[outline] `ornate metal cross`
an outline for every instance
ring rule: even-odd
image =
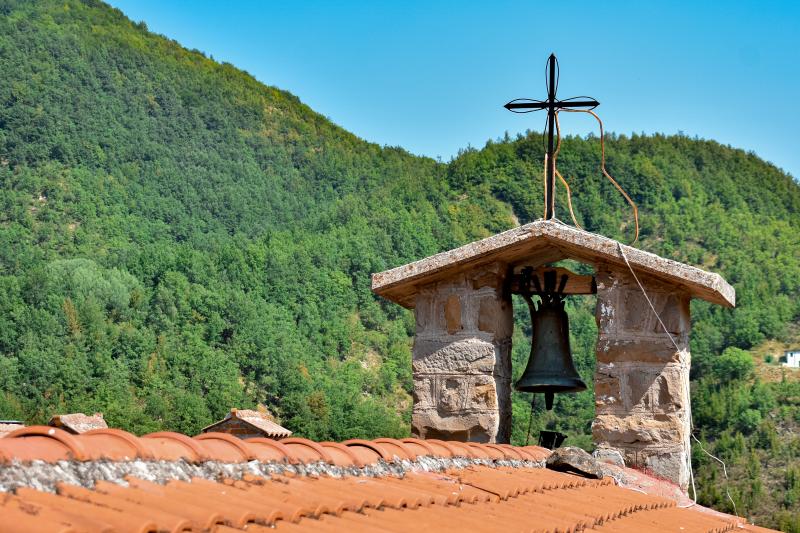
[[[593,109],[599,105],[597,101],[588,97],[576,97],[563,100],[556,100],[556,94],[558,83],[558,63],[555,54],[551,54],[547,62],[548,78],[548,97],[546,101],[520,98],[513,100],[503,106],[514,113],[526,113],[543,109],[547,109],[548,115],[546,130],[547,138],[547,148],[545,194],[545,219],[552,219],[554,215],[555,181],[555,162],[553,157],[555,149],[554,139],[555,119],[556,112],[563,109],[582,108]]]

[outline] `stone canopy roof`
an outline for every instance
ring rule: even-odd
[[[613,239],[563,224],[557,221],[538,220],[478,241],[373,275],[372,280],[372,291],[407,308],[413,308],[419,287],[454,276],[460,272],[498,261],[514,265],[522,264],[536,266],[565,259],[572,259],[589,264],[605,264],[613,268],[627,270],[626,258],[636,273],[646,275],[671,285],[680,287],[693,297],[728,307],[735,306],[735,290],[719,275],[622,244]],[[620,251],[620,246],[624,252],[624,258]]]

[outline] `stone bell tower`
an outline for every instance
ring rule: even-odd
[[[601,236],[549,220],[541,220],[372,276],[372,291],[415,312],[416,328],[412,360],[414,381],[412,432],[421,438],[439,438],[479,442],[509,442],[511,417],[511,341],[513,325],[510,278],[523,267],[541,268],[567,258],[591,265],[596,273],[589,283],[597,295],[596,318],[598,326],[597,363],[594,378],[596,414],[592,429],[596,446],[620,450],[628,466],[642,466],[687,488],[690,455],[689,348],[690,321],[689,304],[692,297],[727,306],[735,305],[735,290],[719,275],[660,257]],[[577,287],[572,294],[588,293]]]

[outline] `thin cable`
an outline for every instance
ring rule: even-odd
[[[621,243],[617,242],[619,252],[650,307],[664,331],[670,339],[677,351],[681,350],[659,315],[629,262]],[[704,453],[718,462],[722,465],[726,483],[725,488],[726,494],[733,507],[735,515],[740,518],[734,501],[729,491],[729,480],[726,465],[722,460],[708,452],[694,434],[693,422],[691,412],[691,405],[690,400],[685,402],[689,414],[690,436],[697,442],[699,447]],[[697,494],[693,469],[691,463],[691,456],[687,454],[687,461],[692,489],[693,497],[693,501],[690,505],[678,507],[685,508],[697,505]]]
[[[725,462],[720,459],[707,451],[702,445],[701,440],[700,442],[692,431],[691,436],[697,443],[700,449],[707,455],[721,464],[723,468],[723,471],[726,482],[726,494],[733,507],[735,516],[739,517],[736,505],[728,489],[729,478],[728,477],[727,470]],[[695,500],[696,503],[696,497]]]
[[[600,167],[603,174],[615,187],[632,207],[635,225],[635,235],[631,244],[637,244],[639,236],[639,227],[638,208],[631,198],[612,176],[607,172],[605,165],[605,157],[604,128],[603,123],[599,116],[591,110],[575,109],[569,109],[565,108],[560,111],[576,113],[586,113],[592,115],[597,121],[599,125],[600,133],[601,159],[601,163]]]
[[[553,56],[555,64],[555,84],[553,96],[554,100],[557,93],[557,91],[560,79],[560,66],[557,57]],[[549,88],[550,90],[549,81],[549,59],[545,66],[545,82],[547,91],[549,96]]]
[[[509,104],[518,103],[530,103],[543,104],[546,102],[539,100],[527,98],[518,98],[509,102]],[[526,109],[507,109],[514,113],[523,114],[540,111],[544,108],[532,108]]]
[[[542,183],[543,183],[543,197],[544,205],[543,220],[547,217],[547,172],[549,156],[545,150],[544,163],[544,171]]]
[[[549,121],[549,117],[547,114],[545,117],[545,124],[542,131],[542,148],[544,153],[547,154],[547,150],[548,148],[547,143],[548,135]]]
[[[530,411],[528,427],[526,435],[526,445],[528,447],[530,434],[532,426],[532,421],[534,413],[535,403],[535,394],[531,394],[531,407]]]
[[[557,101],[561,104],[568,104],[571,102],[582,99],[589,100],[594,100],[591,96],[582,95],[580,96],[576,96],[560,100]],[[594,109],[600,104],[597,101],[596,105],[588,109]],[[565,107],[559,107],[559,110],[563,110]]]
[[[555,112],[555,120],[558,142],[553,158],[553,166],[555,175],[557,176],[566,188],[567,192],[567,201],[570,215],[576,227],[583,230],[583,228],[578,222],[573,209],[571,198],[571,189],[567,182],[557,169],[557,157],[560,151],[562,141],[560,129],[560,123],[558,115],[558,112]]]
[[[623,259],[630,271],[633,277],[643,294],[649,306],[655,315],[659,323],[669,338],[676,349],[679,353],[681,350],[672,335],[666,327],[659,314],[656,310],[645,290],[635,273],[629,262],[620,242],[617,241],[618,248]]]

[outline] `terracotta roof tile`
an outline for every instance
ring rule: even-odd
[[[341,443],[319,443],[295,437],[280,441],[258,438],[241,440],[228,434],[206,433],[193,438],[173,433],[157,433],[139,437],[119,430],[105,429],[73,435],[56,428],[35,426],[17,430],[0,440],[0,480],[16,479],[15,484],[0,484],[0,532],[200,531],[231,532],[370,531],[527,531],[678,532],[768,531],[732,516],[679,507],[675,500],[616,486],[612,479],[594,480],[540,468],[549,451],[541,448],[407,439],[352,440]]]
[[[98,481],[94,490],[103,494],[111,495],[146,508],[153,509],[157,512],[164,512],[177,515],[189,521],[195,529],[202,530],[207,529],[224,522],[224,518],[214,507],[204,508],[197,502],[193,501],[187,502],[176,499],[165,498],[163,494],[154,493],[132,486],[126,487],[103,481]]]
[[[300,463],[300,459],[284,444],[279,441],[265,438],[253,438],[245,440],[256,459],[262,461],[276,461],[274,462],[287,461],[294,464]]]
[[[229,462],[241,462],[255,459],[255,455],[248,445],[241,440],[226,433],[208,432],[194,437],[199,443],[209,457],[216,461]]]
[[[417,457],[417,453],[404,443],[398,439],[380,438],[372,441],[379,445],[389,454],[402,460],[413,460]]]
[[[183,459],[191,462],[200,461],[208,459],[207,453],[202,445],[196,440],[182,434],[171,432],[157,432],[141,436],[142,443],[149,449],[153,456],[162,459],[172,461]]]

